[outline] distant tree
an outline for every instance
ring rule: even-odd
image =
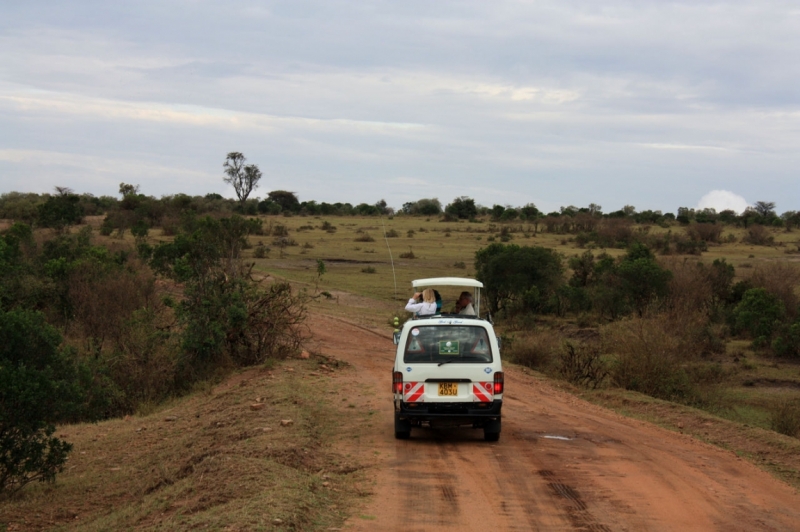
[[[489,309],[494,312],[512,307],[529,311],[542,311],[546,309],[559,286],[563,284],[563,265],[560,257],[554,250],[537,246],[531,247],[494,243],[476,252],[475,258],[476,278],[487,286],[487,297]]]
[[[800,211],[787,211],[780,216],[783,221],[787,231],[791,231],[793,228],[800,227]]]
[[[694,219],[695,215],[695,210],[687,207],[679,207],[678,210],[676,220],[683,225],[687,225]]]
[[[754,204],[753,208],[761,217],[765,218],[769,218],[775,216],[775,203],[773,202],[758,201]]]
[[[282,190],[276,190],[269,193],[268,196],[269,200],[280,206],[281,211],[298,213],[300,209],[300,203],[295,193]]]
[[[538,217],[539,217],[541,213],[536,206],[532,203],[528,203],[520,209],[520,213],[526,220],[530,221],[534,221]]]
[[[474,199],[464,196],[462,196],[455,199],[445,208],[445,212],[460,219],[470,219],[475,217],[478,211]]]
[[[386,215],[390,215],[394,214],[394,208],[388,207],[387,203],[384,198],[375,203],[375,207],[379,212],[379,214]]]
[[[132,195],[137,195],[140,189],[139,185],[127,184],[123,182],[119,186],[119,193],[124,197]]]
[[[593,215],[600,215],[602,212],[602,206],[592,203],[590,203],[588,207],[589,213]]]
[[[737,220],[737,216],[736,212],[730,209],[725,209],[719,213],[718,217],[719,221],[725,224],[734,224]]]
[[[491,209],[491,218],[496,221],[500,219],[503,214],[505,210],[505,206],[495,204]]]
[[[257,187],[262,174],[257,165],[245,165],[246,159],[242,153],[238,152],[231,152],[227,154],[226,162],[223,165],[227,177],[223,178],[224,182],[233,186],[239,200],[243,207],[251,192]]]
[[[506,207],[500,217],[500,221],[513,221],[519,217],[519,212],[516,208],[510,207]]]
[[[69,188],[63,187],[56,187],[58,195],[48,197],[44,204],[39,205],[38,210],[38,225],[42,227],[48,227],[60,230],[64,229],[72,225],[79,224],[83,217],[83,210],[80,204],[80,197],[72,192]]]
[[[425,198],[414,202],[408,202],[403,205],[402,210],[405,214],[433,216],[437,216],[442,213],[442,208],[441,204],[437,198],[433,198],[429,199]]]

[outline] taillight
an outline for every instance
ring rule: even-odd
[[[403,394],[403,376],[402,372],[393,372],[393,392],[397,394]]]
[[[494,375],[494,383],[493,392],[495,395],[502,394],[504,390],[504,376],[503,372],[496,372]]]

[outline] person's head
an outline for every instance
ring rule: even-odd
[[[465,291],[460,294],[458,301],[458,304],[463,307],[467,305],[472,303],[473,297],[471,293],[467,291]]]
[[[422,293],[423,301],[427,303],[435,303],[436,299],[435,298],[435,293],[433,289],[431,288],[426,288]]]

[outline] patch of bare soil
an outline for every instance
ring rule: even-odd
[[[394,350],[388,330],[373,333],[339,319],[316,315],[311,323],[317,350],[352,364],[354,371],[336,376],[343,393],[355,408],[378,410],[353,438],[341,444],[342,453],[373,458],[374,495],[347,520],[347,530],[587,530],[594,531],[627,530],[800,530],[800,497],[795,490],[733,453],[690,437],[614,413],[554,387],[523,369],[507,366],[503,429],[499,443],[484,443],[481,431],[469,429],[438,431],[413,429],[411,440],[394,440],[390,377]]]

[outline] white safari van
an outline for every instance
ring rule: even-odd
[[[486,441],[498,441],[501,429],[501,413],[504,385],[504,380],[498,339],[490,322],[480,317],[480,291],[482,283],[472,279],[446,277],[416,280],[411,283],[416,291],[430,287],[444,292],[448,289],[454,294],[467,289],[472,293],[475,316],[442,313],[409,320],[393,336],[397,346],[393,374],[393,388],[396,438],[405,439],[410,437],[412,427],[441,428],[467,426],[482,428]]]

